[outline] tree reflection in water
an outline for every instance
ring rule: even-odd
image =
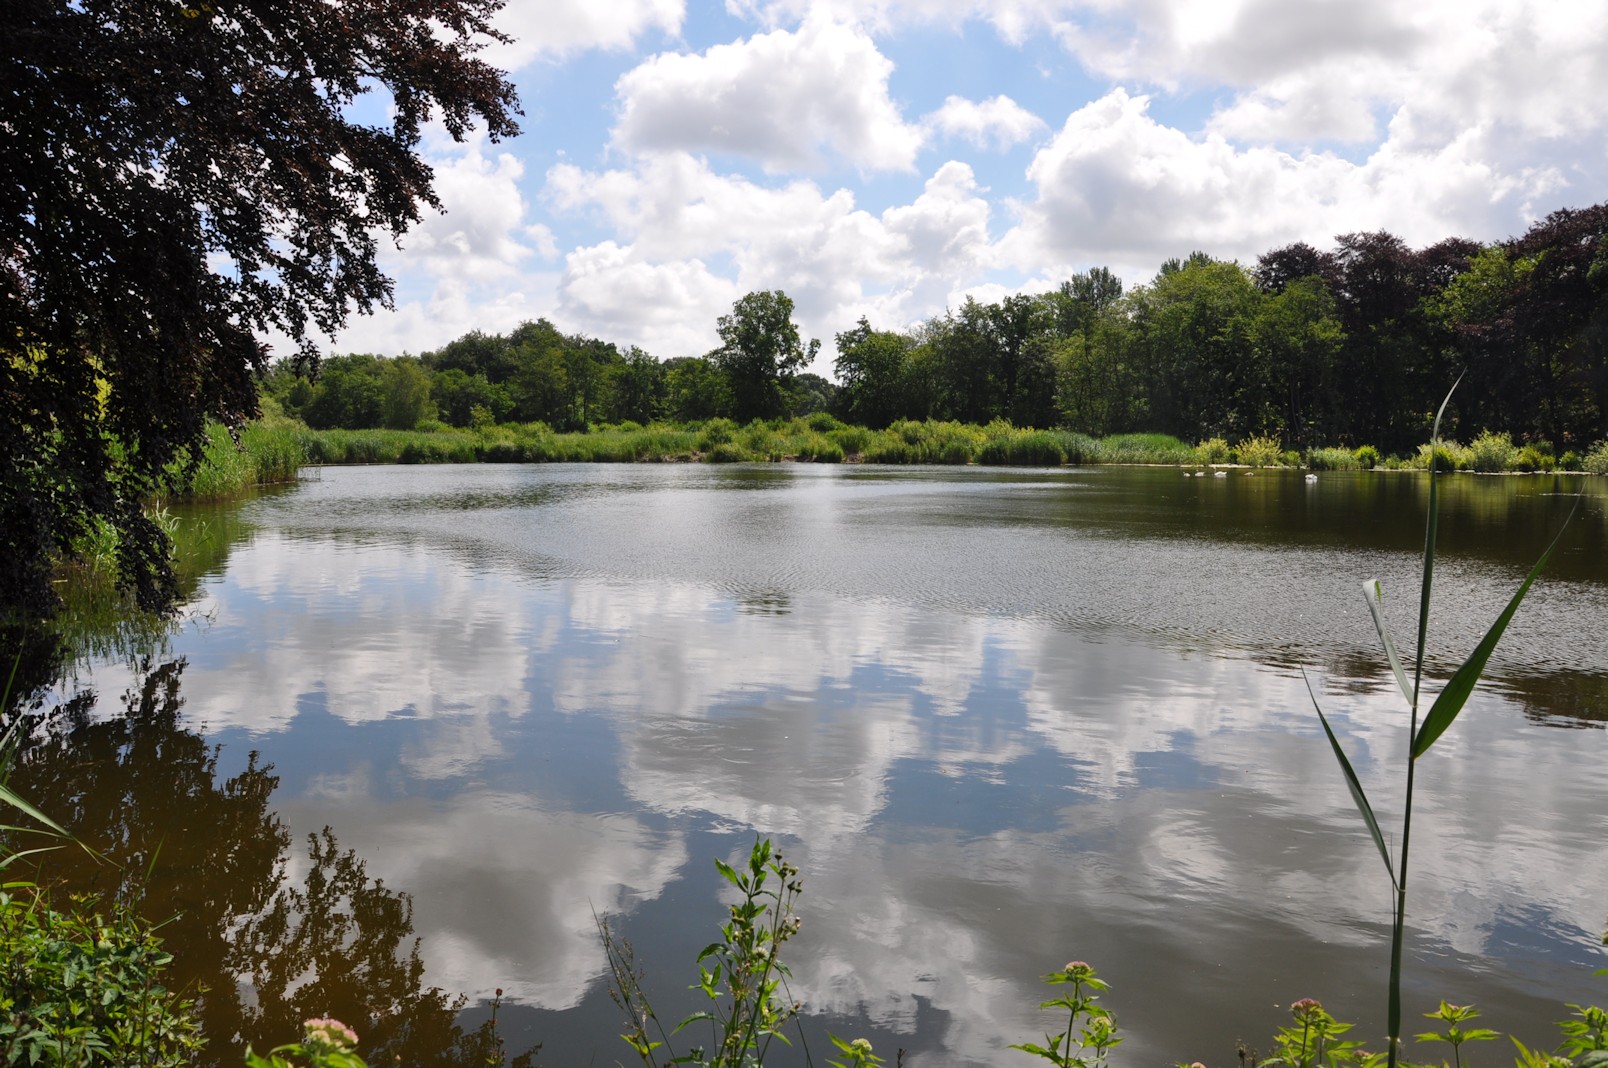
[[[424,984],[419,940],[413,936],[411,897],[367,876],[364,861],[352,849],[342,851],[331,828],[309,837],[309,866],[301,886],[286,882],[290,831],[268,805],[279,778],[252,752],[243,771],[219,783],[219,749],[180,724],[182,658],[156,666],[122,697],[122,714],[96,720],[94,693],[78,694],[38,727],[10,782],[113,863],[97,863],[78,850],[60,850],[41,856],[34,880],[68,891],[89,891],[136,901],[140,914],[163,925],[160,932],[174,959],[167,979],[181,989],[199,991],[209,1065],[239,1065],[247,1042],[262,1050],[295,1038],[306,1018],[331,1015],[353,1025],[361,1036],[360,1053],[372,1064],[404,1063],[430,1068],[502,1063],[496,1036],[489,1023],[467,1034],[456,1021],[465,1000]]]

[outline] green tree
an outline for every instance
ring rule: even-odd
[[[729,414],[733,411],[731,390],[726,376],[711,360],[700,357],[682,357],[665,361],[665,412],[670,418],[683,422],[704,420]]]
[[[439,202],[419,148],[424,122],[435,117],[458,140],[479,124],[496,140],[517,133],[515,91],[502,75],[474,54],[490,39],[498,0],[378,0],[365,4],[286,4],[257,0],[187,6],[159,0],[6,0],[0,14],[0,307],[0,614],[36,618],[54,610],[51,571],[103,519],[117,528],[119,577],[145,607],[164,607],[176,594],[166,535],[142,508],[151,495],[182,482],[199,457],[209,416],[237,425],[258,412],[257,375],[267,364],[261,333],[276,329],[294,340],[305,363],[316,363],[313,337],[342,327],[350,311],[389,302],[393,288],[376,263],[377,234],[399,235]],[[384,122],[353,119],[353,101],[371,88],[394,103]]]
[[[904,389],[908,357],[913,345],[912,338],[895,332],[874,330],[863,315],[855,327],[836,335],[837,357],[833,365],[840,385],[837,403],[838,411],[846,422],[880,429],[909,413],[905,405]]]
[[[734,417],[742,423],[755,418],[772,418],[785,414],[786,400],[783,383],[813,360],[821,343],[814,339],[803,345],[797,326],[792,321],[794,302],[781,291],[754,291],[736,301],[730,314],[719,317],[716,328],[722,343],[709,357],[725,375],[731,391]]]
[[[649,423],[658,416],[664,402],[666,382],[665,368],[651,354],[633,345],[623,356],[613,382],[613,403],[610,418],[615,422],[630,420],[643,424]]]
[[[420,421],[433,415],[434,408],[430,401],[430,377],[417,358],[404,356],[384,362],[382,373],[384,396],[382,404],[382,421],[384,426],[391,429],[410,430],[417,426]]]
[[[1251,353],[1266,389],[1257,399],[1257,432],[1277,436],[1302,449],[1335,441],[1340,423],[1333,409],[1343,334],[1331,295],[1320,278],[1309,275],[1289,282],[1259,302],[1250,329]]]
[[[1144,385],[1132,351],[1133,339],[1125,302],[1119,302],[1098,313],[1078,318],[1076,331],[1056,344],[1054,354],[1057,370],[1057,401],[1064,426],[1099,437],[1141,429],[1147,409]]]
[[[1238,263],[1214,261],[1196,252],[1186,261],[1170,260],[1148,287],[1134,293],[1134,323],[1141,351],[1155,429],[1192,439],[1214,436],[1236,439],[1262,432],[1268,387],[1264,370],[1251,359],[1250,328],[1262,295]]]
[[[313,429],[368,429],[380,427],[384,423],[386,399],[385,361],[373,354],[350,354],[324,359],[310,397],[302,409],[302,417]]]

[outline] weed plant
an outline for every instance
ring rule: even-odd
[[[164,987],[161,976],[172,960],[151,928],[120,904],[105,918],[85,899],[75,898],[69,912],[55,910],[46,892],[28,884],[9,884],[0,893],[0,1062],[16,1065],[74,1066],[98,1063],[177,1068],[191,1063],[204,1042],[192,1001]]]
[[[1067,1022],[1062,1032],[1045,1035],[1045,1044],[1029,1043],[1016,1044],[1011,1047],[1037,1056],[1063,1068],[1106,1068],[1109,1051],[1121,1042],[1114,1015],[1106,1008],[1098,1004],[1100,993],[1109,987],[1086,962],[1072,961],[1061,970],[1044,976],[1044,983],[1053,986],[1070,985],[1070,991],[1041,1003],[1040,1009],[1054,1009],[1066,1014]]]
[[[692,1013],[667,1032],[642,986],[629,942],[615,936],[604,918],[597,921],[612,978],[610,995],[627,1016],[625,1040],[648,1068],[664,1061],[713,1068],[738,1068],[761,1065],[774,1039],[789,1043],[781,1030],[798,1016],[801,1005],[789,997],[784,984],[790,973],[781,958],[782,947],[800,928],[793,906],[802,890],[797,868],[785,862],[768,839],[756,838],[745,866],[740,870],[717,859],[715,864],[722,877],[738,890],[739,900],[731,906],[719,940],[706,947],[697,958],[699,980],[694,988],[707,997],[710,1008]],[[671,1045],[683,1031],[707,1023],[708,1045],[693,1045],[687,1053],[675,1056]]]
[[[1312,699],[1321,723],[1360,814],[1378,850],[1395,892],[1388,991],[1388,1068],[1396,1068],[1401,1051],[1401,984],[1415,777],[1417,762],[1450,726],[1461,711],[1519,605],[1557,545],[1557,537],[1538,560],[1494,624],[1445,685],[1420,723],[1420,707],[1438,524],[1438,480],[1442,450],[1439,435],[1441,419],[1451,396],[1449,392],[1434,422],[1431,441],[1422,452],[1429,464],[1428,502],[1415,657],[1410,684],[1383,614],[1381,584],[1374,578],[1362,584],[1375,627],[1409,712],[1408,759],[1406,763],[1399,852],[1394,858],[1370,802],[1313,691]]]

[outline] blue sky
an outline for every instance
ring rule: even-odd
[[[510,71],[524,102],[523,134],[503,143],[432,136],[426,144],[447,214],[425,220],[382,258],[397,283],[397,309],[354,319],[330,348],[395,354],[431,349],[469,330],[504,331],[533,317],[668,359],[713,348],[715,319],[747,291],[782,288],[794,298],[800,326],[825,343],[816,369],[830,375],[833,337],[865,314],[876,327],[906,328],[965,300],[1052,288],[1073,272],[1104,264],[1139,285],[1167,258],[1198,250],[1243,261],[1297,239],[1326,247],[1339,232],[1387,229],[1418,245],[1457,234],[1491,242],[1520,232],[1547,211],[1608,200],[1608,5],[1593,1],[1425,0],[963,0],[512,0],[499,21],[515,42],[487,54]]]

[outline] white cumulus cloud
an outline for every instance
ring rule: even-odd
[[[702,353],[715,345],[714,320],[743,292],[782,288],[795,300],[797,318],[806,333],[828,343],[822,358],[831,356],[830,338],[865,314],[880,326],[902,326],[942,309],[946,296],[965,278],[994,259],[988,229],[990,209],[969,165],[953,161],[942,165],[912,202],[874,214],[857,207],[853,195],[844,188],[828,193],[813,183],[797,180],[773,186],[714,171],[707,162],[679,153],[641,159],[630,169],[590,172],[566,163],[549,171],[547,195],[555,210],[597,212],[617,238],[570,253],[561,292],[561,304],[582,328],[596,328],[618,342],[639,344],[661,357]],[[608,288],[620,282],[655,293],[654,302],[633,298],[630,289],[611,295]]]
[[[1003,150],[1033,137],[1047,126],[1042,120],[1007,96],[998,95],[981,102],[973,101],[957,95],[949,95],[941,107],[930,116],[928,121],[944,134],[965,140],[979,147],[992,147]]]
[[[513,40],[487,50],[487,60],[505,69],[518,69],[539,58],[558,58],[593,49],[620,50],[630,48],[648,31],[656,29],[672,35],[679,33],[685,16],[685,0],[611,0],[605,5],[592,0],[546,0],[538,4],[526,1],[508,4],[498,16],[496,26]]]
[[[906,123],[887,91],[892,65],[866,33],[838,23],[809,18],[797,31],[779,30],[711,48],[700,54],[658,54],[627,73],[618,80],[619,116],[613,139],[618,146],[632,152],[670,151],[717,152],[752,158],[772,172],[821,166],[827,151],[861,170],[910,170],[924,138],[920,126]]]

